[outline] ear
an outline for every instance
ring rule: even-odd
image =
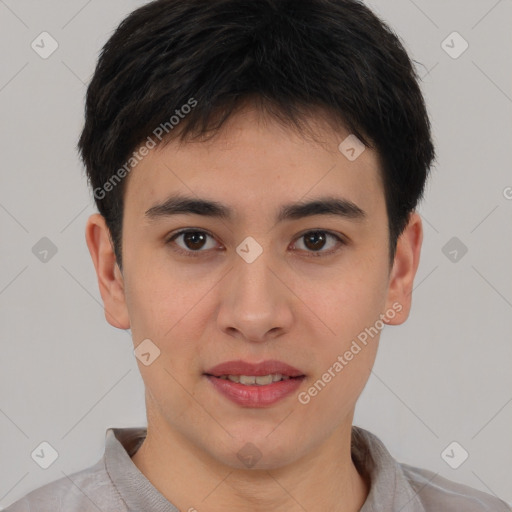
[[[130,328],[130,321],[126,304],[124,289],[124,282],[123,277],[118,265],[110,238],[110,232],[102,215],[98,214],[93,214],[88,219],[85,232],[87,245],[96,270],[99,288],[104,304],[105,317],[108,323],[120,329],[126,329]]]
[[[423,231],[421,217],[415,210],[410,215],[408,223],[404,231],[397,241],[397,247],[392,269],[390,275],[386,305],[386,311],[391,310],[397,312],[392,319],[388,318],[383,321],[391,325],[399,325],[406,321],[409,315],[411,307],[413,283],[420,260],[420,254],[423,238]]]

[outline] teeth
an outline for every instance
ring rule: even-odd
[[[271,374],[263,376],[257,376],[235,375],[225,375],[218,377],[225,380],[229,380],[233,382],[238,383],[245,385],[265,385],[282,380],[287,380],[291,377],[278,374]]]
[[[264,385],[271,384],[273,381],[273,375],[267,375],[265,376],[257,376],[255,380],[256,384],[260,385]]]
[[[239,383],[246,385],[252,385],[256,384],[256,380],[260,377],[251,376],[247,376],[241,375],[239,378]]]

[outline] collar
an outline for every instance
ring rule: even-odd
[[[365,476],[370,483],[370,492],[360,512],[376,512],[384,510],[391,512],[426,512],[418,497],[406,478],[399,463],[391,455],[377,436],[359,427],[353,426],[351,448],[352,458],[358,471]],[[139,470],[131,459],[146,437],[147,429],[143,427],[133,428],[109,428],[106,432],[106,445],[104,459],[106,469],[113,483],[130,511],[137,512],[144,510],[154,512],[180,512],[151,483]]]

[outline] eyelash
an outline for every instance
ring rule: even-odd
[[[298,240],[309,234],[314,233],[318,233],[325,234],[334,238],[338,242],[339,246],[328,251],[305,251],[309,255],[306,257],[322,257],[331,255],[339,250],[340,246],[346,245],[346,241],[336,234],[327,230],[313,229],[302,233],[294,240]],[[216,238],[208,232],[203,230],[189,228],[187,229],[181,230],[171,235],[166,241],[166,245],[171,245],[174,240],[180,236],[189,233],[204,234],[212,238]],[[204,253],[209,251],[207,250],[199,250],[195,251],[189,250],[185,250],[178,246],[171,248],[178,253],[190,257],[197,257]]]

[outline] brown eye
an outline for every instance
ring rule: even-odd
[[[345,244],[344,240],[335,234],[319,230],[310,231],[301,235],[297,240],[302,242],[304,248],[300,247],[298,248],[304,251],[310,256],[317,256],[328,255],[336,251],[337,247]],[[330,243],[329,240],[333,240]]]
[[[320,232],[312,232],[304,235],[305,245],[308,249],[315,251],[322,249],[326,241],[326,237],[324,233]]]
[[[204,245],[206,240],[205,234],[201,232],[188,232],[183,235],[183,239],[184,243],[189,249],[193,250],[197,250],[201,249]]]
[[[210,249],[215,248],[215,242],[212,235],[204,231],[196,230],[183,230],[173,235],[167,242],[168,244],[178,246],[174,248],[177,252],[193,256],[198,255],[202,252],[206,252]],[[178,243],[178,239],[182,239],[180,244]],[[208,239],[212,239],[209,243]]]

